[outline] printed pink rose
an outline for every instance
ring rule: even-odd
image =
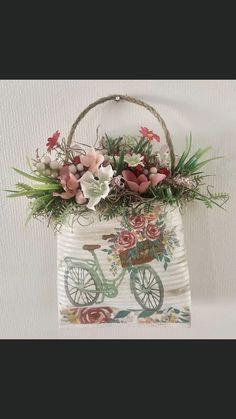
[[[154,224],[148,224],[146,228],[145,235],[147,239],[152,241],[157,240],[160,235],[160,231],[158,227]]]
[[[145,223],[145,217],[141,215],[132,215],[134,216],[130,216],[128,220],[130,225],[135,229],[140,230],[144,227]]]
[[[112,313],[112,309],[109,307],[96,307],[94,308],[84,308],[80,310],[80,320],[82,324],[95,323],[107,323],[110,318]]]
[[[133,248],[136,244],[136,239],[135,235],[131,232],[127,230],[124,230],[120,232],[117,242],[118,246],[124,248],[122,249],[126,249]]]

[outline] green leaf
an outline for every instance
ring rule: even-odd
[[[38,194],[37,191],[30,190],[32,191],[14,191],[16,192],[9,194],[11,195],[7,195],[8,198],[11,198],[25,196],[34,196]]]
[[[192,142],[192,135],[190,132],[190,140],[188,144],[188,137],[186,140],[186,148],[179,161],[173,172],[173,174],[174,174],[181,170],[182,167],[184,162],[188,156],[191,148]]]
[[[155,313],[156,311],[156,309],[152,309],[154,310],[144,310],[139,314],[138,318],[142,318],[149,317]]]
[[[212,148],[210,145],[209,147],[208,147],[204,149],[200,149],[195,153],[194,154],[184,166],[184,170],[190,170],[191,166],[197,162],[200,158]]]
[[[127,316],[130,312],[129,310],[121,310],[123,311],[119,311],[114,318],[115,319],[119,318],[123,318]]]
[[[58,184],[50,184],[38,185],[34,185],[31,187],[35,190],[48,190],[48,191],[50,190],[55,191],[60,190],[62,189],[61,185],[57,183]]]
[[[18,169],[13,167],[13,170],[17,172],[19,174],[29,179],[39,182],[46,183],[46,182],[50,183],[59,184],[57,183],[59,182],[52,178],[40,176],[34,176],[27,173]]]
[[[124,165],[124,160],[125,152],[122,150],[121,150],[119,159],[117,163],[116,164],[116,169],[117,175],[120,175],[123,169]]]
[[[219,159],[224,158],[224,156],[220,156],[218,157],[212,158],[204,161],[195,166],[195,168],[193,169],[197,170],[205,165],[211,161]]]
[[[34,169],[31,163],[31,161],[29,157],[30,156],[26,156],[26,160],[30,170],[33,171]]]

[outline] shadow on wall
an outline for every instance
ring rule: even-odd
[[[214,262],[212,257],[211,234],[211,230],[209,224],[209,217],[213,216],[203,204],[194,202],[195,203],[189,203],[183,216],[184,232],[186,250],[189,267],[190,281],[193,300],[206,299],[208,300],[212,298],[216,295],[216,278],[214,278],[214,273],[212,267]],[[215,211],[219,210],[217,207]]]

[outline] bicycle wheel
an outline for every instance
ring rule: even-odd
[[[65,272],[65,288],[66,294],[70,302],[75,306],[85,306],[94,304],[97,300],[100,293],[99,280],[96,274],[93,270],[88,267],[81,265],[75,265],[67,268]]]
[[[130,275],[131,283],[131,290],[133,293],[136,300],[141,307],[147,310],[160,310],[163,303],[164,294],[164,290],[162,282],[157,274],[150,266],[146,265],[147,266],[138,266],[136,270],[131,271],[131,277]]]

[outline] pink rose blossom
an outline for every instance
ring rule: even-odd
[[[131,232],[127,230],[124,230],[120,232],[119,236],[117,241],[118,247],[121,247],[126,250],[127,249],[135,247],[136,243],[136,239],[135,235]]]
[[[132,215],[134,216],[130,216],[128,220],[130,225],[135,229],[138,230],[142,230],[145,224],[145,217],[141,215]]]
[[[160,231],[157,225],[153,224],[149,223],[146,228],[145,235],[147,239],[152,241],[157,240],[160,235]]]

